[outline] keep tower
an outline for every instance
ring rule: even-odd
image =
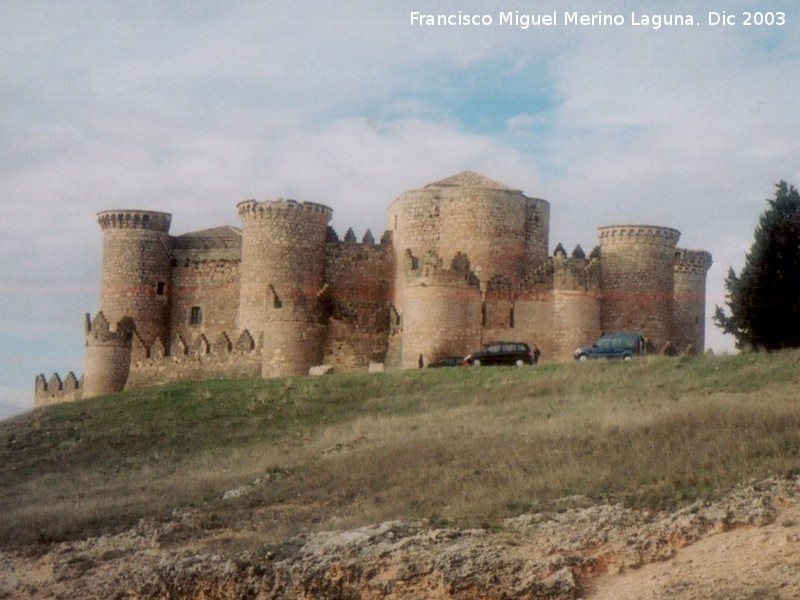
[[[333,211],[328,207],[320,204],[279,199],[274,201],[247,200],[238,204],[237,209],[242,225],[241,277],[237,325],[240,330],[247,329],[262,346],[262,373],[265,377],[307,373],[310,367],[321,362],[325,327],[325,276],[327,229]]]
[[[487,294],[499,286],[513,294],[527,273],[547,262],[550,207],[547,201],[526,196],[520,191],[473,172],[467,171],[402,194],[389,206],[389,229],[392,233],[397,268],[394,287],[394,303],[402,325],[402,339],[395,363],[402,368],[415,367],[421,354],[425,359],[464,352],[481,344],[482,307]]]
[[[398,261],[409,248],[416,257],[432,251],[447,264],[460,254],[467,255],[472,269],[479,278],[482,290],[486,290],[489,280],[498,275],[508,280],[515,287],[530,269],[547,262],[550,210],[549,203],[545,200],[526,196],[520,191],[473,172],[466,171],[401,195],[389,207],[389,224]]]

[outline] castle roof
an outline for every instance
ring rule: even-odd
[[[231,226],[222,226],[186,233],[173,238],[173,246],[177,249],[220,247],[227,247],[241,245],[241,229]]]
[[[512,191],[520,191],[472,171],[464,171],[455,175],[426,185],[424,189],[457,187]]]
[[[183,238],[202,238],[206,239],[211,238],[232,238],[241,237],[241,229],[231,226],[219,226],[221,227],[216,227],[183,234],[176,237]]]

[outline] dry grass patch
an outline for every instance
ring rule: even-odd
[[[206,528],[247,530],[258,540],[276,542],[302,530],[344,527],[397,518],[489,526],[520,512],[562,508],[570,502],[616,501],[656,508],[671,508],[698,498],[711,498],[744,480],[800,470],[800,407],[796,351],[770,355],[549,365],[532,369],[443,369],[384,374],[179,384],[46,409],[0,425],[0,540],[5,544],[51,541],[125,528],[143,517],[166,517],[175,509],[198,509],[207,513]]]

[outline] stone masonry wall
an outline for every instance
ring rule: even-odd
[[[323,349],[323,363],[332,365],[339,370],[352,370],[366,367],[371,362],[384,362],[389,337],[394,268],[394,259],[390,233],[386,233],[377,245],[370,231],[366,232],[361,243],[357,243],[352,230],[348,231],[343,241],[339,241],[334,231],[329,229],[329,239],[327,247],[325,276],[326,288],[324,298],[328,320],[328,327]]]
[[[226,237],[197,237],[183,236],[173,239],[173,254],[175,261],[172,274],[172,288],[170,318],[170,328],[173,339],[178,334],[190,344],[199,334],[205,334],[208,339],[215,339],[223,332],[235,331],[238,308],[241,271],[241,234],[237,231]],[[195,312],[193,322],[193,308]]]
[[[83,398],[83,388],[82,381],[77,379],[74,373],[70,371],[63,381],[57,373],[53,373],[48,381],[42,373],[35,378],[34,405],[36,408],[64,402],[72,402]]]
[[[194,351],[183,354],[142,358],[132,363],[125,389],[135,389],[155,384],[161,384],[179,381],[195,381],[219,378],[253,378],[261,376],[261,353],[254,349],[237,349],[233,347],[226,348],[198,345]]]

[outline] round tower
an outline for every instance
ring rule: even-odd
[[[401,267],[406,273],[406,284],[399,292],[402,296],[402,303],[405,308],[402,324],[402,342],[398,367],[403,368],[418,368],[420,355],[426,364],[451,355],[465,355],[481,345],[481,293],[478,280],[470,271],[468,263],[442,268],[441,260],[431,253],[420,259],[407,254]]]
[[[545,263],[548,255],[549,203],[544,200],[527,197],[521,192],[473,172],[464,172],[452,177],[430,184],[419,190],[405,192],[394,201],[389,209],[389,228],[392,232],[395,251],[398,261],[409,248],[416,257],[432,251],[448,264],[459,252],[466,255],[484,290],[492,276],[501,275],[508,279],[514,288],[530,269]]]
[[[119,323],[112,329],[103,312],[98,312],[93,319],[86,313],[84,330],[85,340],[85,349],[84,386],[83,399],[123,390],[129,375],[133,329],[131,320],[127,319]]]
[[[279,199],[274,201],[247,200],[236,205],[242,224],[242,248],[241,279],[237,325],[240,330],[247,329],[255,339],[261,339],[263,357],[262,374],[268,376],[308,373],[309,367],[321,362],[325,318],[319,300],[324,284],[327,226],[333,210],[320,204]]]
[[[640,332],[651,340],[659,352],[671,340],[673,315],[675,247],[681,233],[673,228],[643,225],[616,225],[599,228],[601,255],[601,287],[602,291],[601,326],[605,332],[628,330]]]
[[[136,210],[111,210],[98,213],[98,222],[103,231],[103,254],[100,308],[109,323],[115,324],[127,317],[133,319],[138,334],[148,346],[157,338],[167,345],[169,338],[169,292],[171,276],[171,253],[168,233],[172,215],[163,212]]]
[[[705,321],[706,275],[712,264],[712,257],[709,252],[698,250],[677,249],[675,253],[674,278],[674,296],[673,335],[677,351],[699,354],[704,351],[705,343]]]

